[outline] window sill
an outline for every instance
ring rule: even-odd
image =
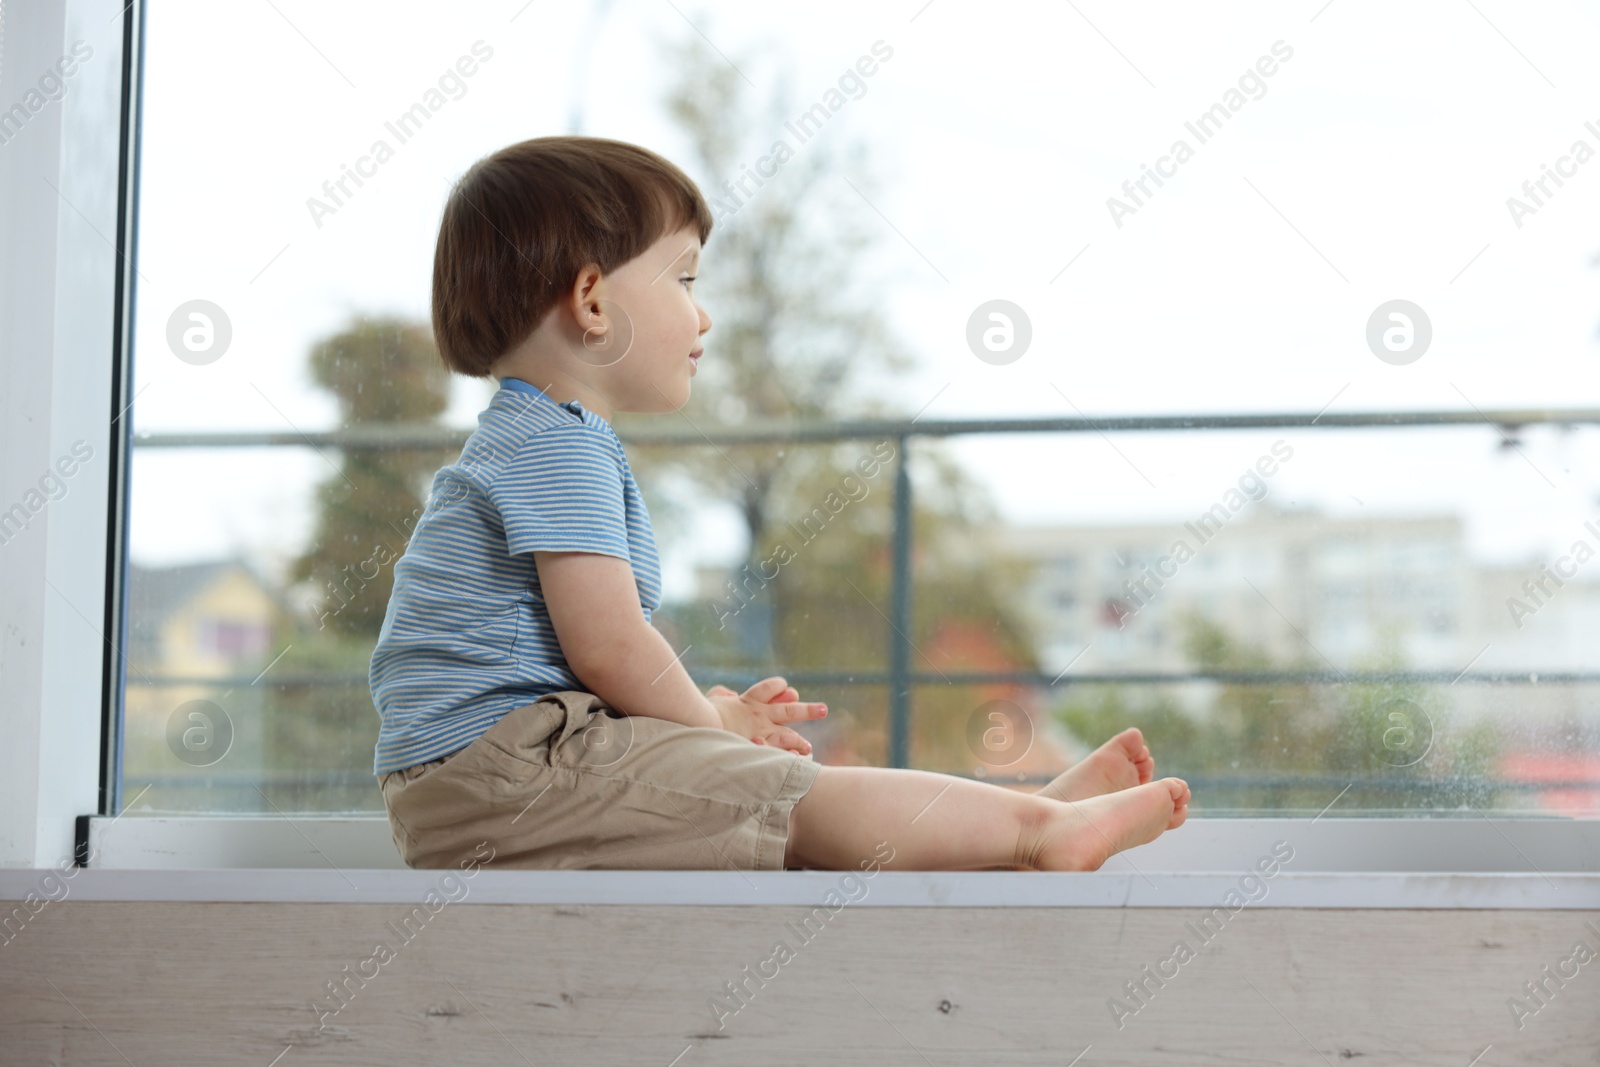
[[[1600,821],[1543,818],[1403,819],[1196,818],[1156,842],[1117,856],[1092,875],[1027,872],[884,872],[854,887],[862,905],[912,907],[1216,907],[1232,890],[1254,907],[1373,909],[1592,909],[1600,907]],[[445,889],[448,870],[408,870],[399,862],[384,817],[170,817],[138,816],[88,819],[91,865],[67,881],[74,900],[406,903]],[[470,886],[463,900],[490,904],[763,905],[822,904],[830,891],[848,900],[847,872],[647,871],[481,871],[454,887]],[[49,870],[0,870],[0,899],[24,899]],[[1268,879],[1256,872],[1278,842],[1286,842],[1294,854]]]
[[[418,903],[433,893],[446,902],[495,905],[810,906],[1001,908],[1207,908],[1223,906],[1230,892],[1240,894],[1230,908],[1382,910],[1592,910],[1600,906],[1600,874],[1459,874],[1284,872],[1262,882],[1266,893],[1250,901],[1240,888],[1240,873],[1174,872],[1063,874],[1036,872],[881,872],[849,883],[849,872],[633,871],[478,871],[467,878],[449,870],[303,869],[235,869],[84,869],[63,883],[74,902]],[[22,901],[31,893],[46,896],[40,882],[51,870],[0,870],[0,900]]]

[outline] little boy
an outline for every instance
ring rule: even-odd
[[[451,371],[500,382],[457,462],[442,467],[402,559],[369,673],[381,724],[374,762],[399,852],[410,867],[453,867],[475,856],[494,868],[857,868],[888,846],[888,868],[1095,870],[1114,852],[1152,840],[1186,818],[1189,790],[1179,778],[1152,781],[1154,763],[1137,729],[1126,730],[1035,794],[923,770],[817,765],[808,742],[789,725],[827,714],[776,676],[738,693],[718,685],[702,694],[649,616],[661,604],[658,559],[648,514],[611,420],[617,411],[670,412],[685,406],[711,321],[691,289],[713,218],[697,186],[671,162],[635,145],[590,137],[545,137],[514,144],[477,162],[453,188],[443,213],[432,276],[435,343]]]

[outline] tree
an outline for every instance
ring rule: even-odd
[[[427,479],[454,455],[450,450],[420,449],[382,450],[353,448],[342,455],[338,471],[318,488],[318,522],[310,548],[291,565],[291,581],[314,580],[323,599],[318,626],[340,636],[375,640],[382,624],[393,582],[391,564],[401,554],[424,505]],[[358,317],[345,330],[314,345],[308,363],[314,382],[333,393],[340,405],[339,425],[350,428],[387,424],[421,425],[436,420],[449,404],[450,379],[426,327],[402,319]]]
[[[873,192],[866,150],[827,126],[799,145],[784,120],[803,110],[781,86],[763,105],[753,104],[739,73],[694,34],[675,51],[680,77],[666,100],[690,147],[686,165],[718,213],[696,288],[714,321],[691,402],[681,415],[618,417],[619,429],[693,425],[698,429],[799,424],[853,418],[904,416],[885,386],[914,365],[883,315],[882,287],[867,276],[868,254],[886,231],[863,197]],[[893,480],[901,449],[892,440],[636,449],[634,468],[653,502],[673,483],[691,485],[688,497],[730,502],[745,525],[746,547],[719,596],[709,603],[664,607],[657,617],[679,647],[693,646],[697,661],[753,671],[814,669],[880,671],[888,659]],[[1032,644],[1013,608],[1022,576],[979,547],[995,515],[982,486],[931,442],[915,444],[913,645],[931,648],[941,631],[962,623],[991,635],[993,661],[962,666],[1032,666]],[[881,690],[841,687],[802,695],[830,702],[830,720],[807,732],[835,735],[824,759],[882,761],[887,697]],[[951,686],[917,692],[912,761],[969,765],[964,718],[982,699],[983,688]],[[889,457],[872,477],[861,474],[861,462],[886,451]],[[914,671],[955,667],[914,654]]]
[[[618,418],[618,427],[755,426],[890,414],[868,383],[910,368],[911,360],[891,333],[862,273],[863,254],[874,241],[864,206],[838,174],[856,172],[857,185],[872,185],[860,172],[865,153],[857,146],[842,145],[826,130],[794,150],[791,158],[757,189],[750,169],[782,134],[792,143],[782,124],[791,108],[785,92],[775,93],[763,109],[749,103],[743,79],[696,34],[670,53],[680,75],[665,105],[686,136],[690,153],[684,164],[713,202],[717,218],[697,287],[714,320],[690,405],[682,414]],[[688,479],[700,494],[732,503],[746,527],[748,554],[742,564],[754,564],[780,498],[793,495],[801,484],[831,473],[825,450],[780,444],[679,450],[639,449],[642,475],[661,482],[670,470]],[[753,655],[771,656],[771,616],[762,604],[739,621]],[[721,185],[741,180],[749,196]]]
[[[290,649],[265,682],[270,687],[263,723],[266,768],[300,772],[300,778],[273,792],[272,801],[287,810],[370,810],[382,805],[369,769],[379,726],[365,678],[393,585],[393,563],[403,552],[422,510],[430,475],[456,455],[452,449],[349,449],[340,457],[338,470],[318,487],[316,531],[307,550],[291,565],[291,581],[312,581],[321,594],[315,624],[284,638]],[[313,380],[338,398],[340,426],[347,428],[436,422],[449,403],[450,379],[426,327],[400,318],[358,316],[344,330],[313,345],[308,363]],[[327,784],[343,774],[348,784]]]

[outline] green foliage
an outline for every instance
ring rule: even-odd
[[[1496,791],[1482,783],[1491,776],[1502,744],[1492,722],[1459,722],[1449,702],[1450,688],[1391,678],[1375,681],[1245,683],[1238,681],[1212,682],[1209,702],[1196,714],[1179,707],[1171,686],[1101,685],[1076,687],[1053,715],[1085,744],[1096,744],[1129,725],[1139,726],[1158,761],[1158,773],[1190,778],[1192,787],[1214,778],[1218,786],[1196,789],[1195,808],[1320,809],[1337,799],[1342,812],[1419,807],[1454,808],[1465,802],[1481,808],[1493,804]],[[1396,634],[1385,634],[1378,644],[1384,651],[1339,672],[1309,655],[1279,663],[1263,648],[1245,643],[1206,615],[1193,611],[1182,618],[1185,652],[1195,671],[1252,673],[1315,672],[1392,675],[1405,671]]]
[[[1228,739],[1229,761],[1252,767],[1308,766],[1315,762],[1319,743],[1314,728],[1328,714],[1318,701],[1319,688],[1302,684],[1263,684],[1223,682],[1213,700],[1211,712],[1215,730]],[[1315,671],[1325,666],[1304,656],[1290,663],[1275,664],[1265,650],[1244,644],[1203,614],[1189,612],[1181,620],[1186,658],[1200,671],[1253,673],[1277,671]]]
[[[266,791],[274,803],[286,811],[370,811],[384,808],[371,768],[379,723],[366,680],[374,641],[367,637],[324,632],[315,636],[301,634],[288,654],[264,678],[263,745],[267,766],[276,784]]]
[[[278,784],[267,792],[286,811],[371,810],[383,807],[370,768],[379,724],[366,680],[371,656],[393,586],[393,564],[403,552],[422,510],[431,474],[456,455],[449,449],[349,450],[337,457],[338,469],[317,488],[317,522],[309,549],[291,565],[290,580],[315,582],[323,604],[316,623],[285,634],[275,647],[292,646],[261,683],[269,691],[263,715],[263,766]],[[311,378],[337,398],[342,428],[434,425],[449,403],[450,378],[425,326],[397,318],[357,316],[344,330],[314,345],[308,363]],[[319,785],[331,775],[345,781]]]
[[[399,557],[422,510],[428,477],[453,456],[448,450],[350,450],[344,451],[337,470],[318,488],[318,521],[310,548],[291,566],[291,581],[313,580],[322,594],[324,610],[319,627],[340,636],[363,636],[376,641],[393,583],[392,562]],[[425,327],[399,319],[357,317],[345,330],[314,345],[308,365],[314,381],[334,394],[339,404],[341,427],[352,428],[380,425],[425,425],[435,421],[449,403],[449,377]]]
[[[1054,710],[1055,717],[1077,738],[1085,744],[1097,744],[1130,726],[1139,727],[1152,751],[1162,757],[1161,773],[1182,774],[1178,767],[1213,767],[1220,753],[1210,751],[1216,737],[1215,733],[1203,729],[1199,721],[1181,710],[1171,696],[1157,688],[1128,685],[1086,684],[1072,687],[1070,698]]]

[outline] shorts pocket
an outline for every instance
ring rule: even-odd
[[[561,691],[544,695],[534,702],[512,708],[474,743],[505,761],[532,767],[549,767],[552,763],[550,749],[557,739],[582,726],[585,719],[581,716],[574,722],[572,699],[588,695],[572,692]]]
[[[552,765],[594,772],[604,773],[622,763],[642,737],[647,736],[653,725],[665,720],[650,720],[624,714],[611,714],[605,706],[595,705],[583,710],[574,707],[559,734],[552,738],[549,757]]]

